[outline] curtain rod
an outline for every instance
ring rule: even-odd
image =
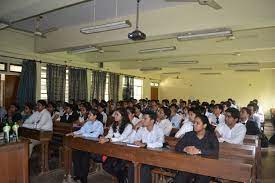
[[[100,70],[92,68],[83,67],[79,67],[71,66],[67,65],[67,61],[64,61],[66,67],[80,68],[81,70],[82,68],[93,71],[98,71],[110,73],[121,75],[133,77],[145,79],[147,78],[143,77],[131,75],[120,73],[113,72]],[[0,54],[1,57],[11,58],[13,59],[28,60],[25,58],[12,56],[2,55]],[[31,60],[33,61],[43,63],[57,65],[59,65],[64,66],[61,64],[59,64],[47,62],[39,60],[40,61],[32,59]]]

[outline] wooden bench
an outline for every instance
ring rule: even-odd
[[[25,127],[20,127],[18,133],[19,131],[19,136],[22,137],[35,140],[40,141],[41,145],[41,157],[42,161],[41,166],[41,174],[43,174],[49,171],[48,161],[49,153],[49,142],[51,141],[53,133],[51,132],[53,131],[42,131],[34,129],[24,128]]]
[[[140,183],[140,168],[141,164],[153,165],[153,166],[187,172],[221,178],[223,179],[235,181],[249,183],[252,179],[252,165],[243,160],[239,160],[238,162],[222,158],[218,159],[213,159],[205,158],[198,156],[192,156],[186,155],[182,153],[178,153],[173,150],[169,149],[150,149],[129,147],[122,143],[117,144],[111,143],[100,144],[94,141],[80,138],[65,137],[64,145],[65,151],[64,150],[65,164],[65,179],[69,179],[71,170],[72,163],[71,154],[72,149],[82,150],[83,151],[100,154],[104,154],[108,156],[126,160],[134,163],[135,171],[135,183]]]

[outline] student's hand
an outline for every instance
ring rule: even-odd
[[[184,148],[183,151],[184,152],[188,153],[189,154],[190,154],[192,146],[188,146]]]
[[[193,146],[191,146],[190,149],[190,154],[192,155],[196,155],[201,154],[201,151],[195,147]]]
[[[134,144],[141,147],[145,147],[147,145],[143,143],[142,143],[139,141],[135,141]]]
[[[222,137],[220,133],[216,130],[215,129],[215,133],[217,138],[221,138]]]
[[[134,127],[134,131],[135,129],[136,131],[141,127],[143,126],[144,120],[139,121]]]
[[[74,138],[78,137],[82,137],[82,134],[74,134],[73,136]]]
[[[103,144],[109,141],[110,140],[104,137],[100,137],[99,142],[101,144]]]
[[[71,133],[66,134],[66,136],[74,136],[74,133],[73,132]]]

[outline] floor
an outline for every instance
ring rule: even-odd
[[[63,180],[64,171],[61,169],[57,169],[57,159],[53,157],[50,163],[50,167],[51,171],[47,174],[42,176],[39,176],[39,166],[35,165],[34,163],[30,165],[31,169],[30,173],[31,175],[31,183],[61,183]],[[274,176],[275,170],[275,145],[271,145],[267,148],[262,148],[262,179],[261,183],[275,183],[275,174]],[[90,174],[88,178],[88,182],[99,183],[111,183],[112,181],[111,176],[101,171],[102,172],[99,172],[94,174]],[[274,133],[274,128],[270,122],[267,122],[265,126],[265,133],[268,138],[270,138]],[[32,162],[38,162],[34,160],[38,158],[34,156]]]

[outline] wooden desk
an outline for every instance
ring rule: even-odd
[[[41,174],[42,174],[49,171],[48,160],[49,152],[48,154],[49,142],[51,141],[52,137],[52,132],[50,131],[42,131],[34,129],[24,128],[25,127],[20,127],[19,130],[19,136],[22,137],[30,139],[33,139],[41,142],[41,160],[42,158],[41,166]]]
[[[182,171],[198,174],[211,176],[240,182],[244,182],[249,183],[252,177],[252,165],[244,163],[236,162],[231,160],[217,159],[212,159],[204,158],[197,156],[191,156],[176,152],[172,150],[166,149],[154,149],[156,150],[149,149],[129,147],[124,145],[108,143],[102,144],[97,143],[97,142],[80,138],[65,137],[64,144],[65,149],[64,153],[65,161],[65,176],[66,178],[70,177],[72,165],[71,153],[72,149],[75,149],[93,153],[103,154],[108,156],[126,160],[134,163],[135,169],[135,183],[139,183],[140,173],[140,165],[145,164]]]
[[[65,135],[68,133],[70,133],[74,131],[73,124],[74,123],[68,123],[58,122],[54,122],[53,125],[53,134],[60,135],[64,136]]]
[[[20,140],[17,142],[12,142],[8,144],[2,143],[0,140],[0,160],[1,164],[0,169],[0,182],[6,183],[10,182],[27,183],[29,182],[29,140],[25,139],[26,140]]]

